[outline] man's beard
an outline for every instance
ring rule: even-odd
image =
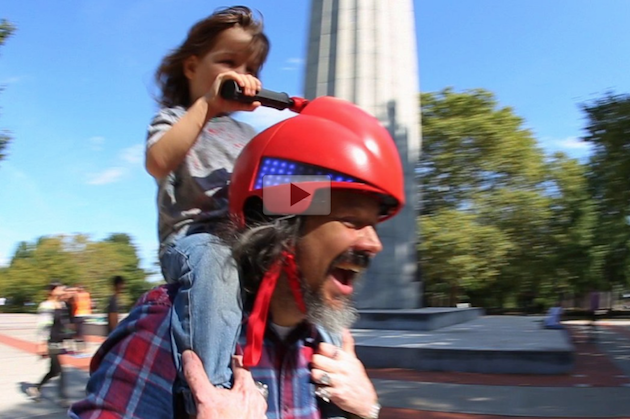
[[[359,317],[358,311],[355,307],[350,297],[341,295],[336,298],[336,302],[342,306],[338,308],[329,307],[323,297],[323,289],[325,282],[314,292],[307,284],[304,278],[304,275],[300,275],[300,284],[304,301],[306,308],[306,315],[309,322],[323,327],[332,334],[340,334],[345,328],[349,328]],[[349,249],[335,258],[331,263],[331,268],[341,263],[350,263],[365,270],[369,267],[371,260],[371,255],[364,251],[356,251],[353,249]],[[362,275],[358,274],[351,281],[356,285],[360,280]]]
[[[310,323],[318,325],[324,328],[329,332],[335,334],[340,334],[344,328],[348,328],[358,319],[359,315],[357,310],[354,306],[352,301],[349,297],[339,296],[337,302],[342,304],[340,308],[334,308],[327,305],[322,296],[321,288],[316,291],[312,291],[309,287],[302,286],[304,302],[306,307],[306,313],[307,319]]]

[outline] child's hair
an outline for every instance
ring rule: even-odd
[[[257,76],[268,54],[270,46],[269,40],[263,32],[263,25],[262,18],[256,19],[250,8],[243,6],[236,6],[217,10],[212,15],[196,23],[189,31],[187,37],[181,45],[163,59],[155,75],[156,81],[161,90],[161,97],[157,100],[163,107],[190,106],[190,98],[188,81],[184,73],[184,61],[192,56],[201,57],[213,48],[220,33],[227,29],[237,26],[250,33],[252,38],[249,48],[253,57],[256,71],[254,75]]]

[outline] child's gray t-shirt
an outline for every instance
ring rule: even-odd
[[[241,150],[255,136],[255,131],[250,125],[235,120],[229,116],[214,117],[207,122],[194,145],[188,152],[184,160],[179,167],[162,179],[157,180],[158,189],[157,202],[159,214],[158,225],[160,248],[186,232],[192,228],[203,227],[226,218],[228,213],[228,197],[227,188],[235,161]],[[147,139],[147,149],[160,140],[165,132],[185,114],[186,110],[182,107],[162,108],[149,125]]]

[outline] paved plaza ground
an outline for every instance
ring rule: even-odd
[[[383,406],[381,419],[478,419],[510,417],[533,418],[630,418],[630,322],[603,320],[597,331],[597,343],[589,343],[588,328],[578,322],[568,325],[576,350],[576,367],[569,375],[513,375],[445,372],[421,372],[397,369],[372,369],[368,371],[374,382]],[[23,390],[30,384],[37,382],[47,370],[49,361],[39,358],[35,353],[35,328],[36,316],[25,314],[0,314],[0,419],[54,419],[66,417],[65,409],[55,405],[56,384],[54,380],[44,388],[42,401],[36,403],[27,397]],[[83,396],[90,358],[65,356],[64,365],[68,380],[68,395],[73,402]],[[93,353],[101,341],[95,336],[88,345],[88,353]],[[477,336],[481,339],[492,339],[492,336]]]

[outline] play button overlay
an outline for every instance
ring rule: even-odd
[[[292,206],[311,196],[311,193],[297,186],[293,183],[291,183],[290,186],[290,205]]]
[[[326,176],[284,175],[265,175],[263,179],[263,212],[267,215],[287,215],[291,214],[308,215],[326,215],[330,214],[330,177]]]

